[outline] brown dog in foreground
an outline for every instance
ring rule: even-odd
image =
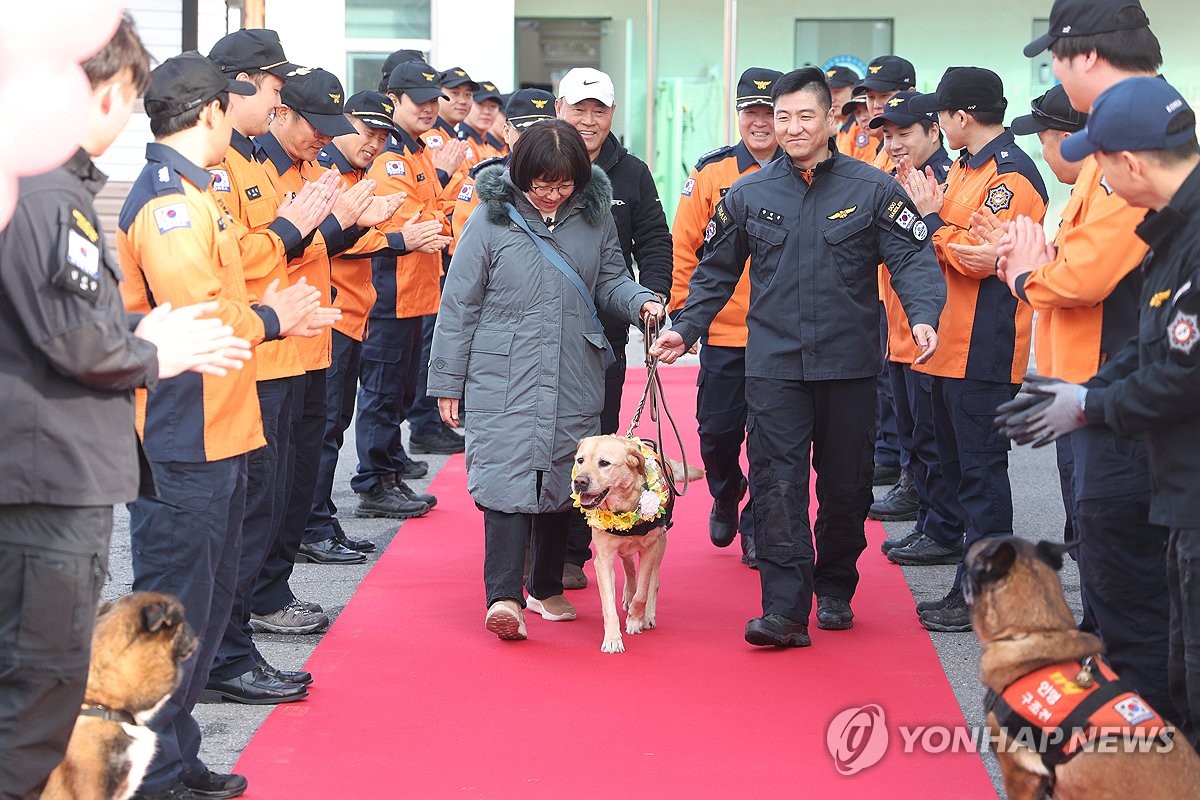
[[[180,665],[196,650],[197,640],[184,619],[182,604],[171,595],[138,591],[99,608],[93,635],[91,659],[83,706],[72,733],[63,762],[51,774],[42,800],[125,800],[137,791],[156,750],[156,734],[146,725],[178,685],[182,672]]]
[[[603,653],[617,653],[624,651],[615,597],[615,557],[621,557],[625,576],[621,605],[628,611],[624,632],[633,635],[655,627],[660,565],[666,549],[669,510],[651,524],[644,524],[630,531],[611,531],[591,525],[592,542],[595,548],[595,568],[604,624]],[[575,462],[574,489],[585,512],[604,510],[619,515],[636,511],[647,488],[647,471],[671,482],[672,463],[659,464],[652,452],[647,456],[638,440],[612,435],[587,437],[579,442]],[[655,460],[648,466],[647,458]],[[633,558],[638,555],[636,567]]]
[[[1053,797],[1057,800],[1175,800],[1200,796],[1200,759],[1182,732],[1172,728],[1095,659],[1104,647],[1096,636],[1080,632],[1066,603],[1057,574],[1066,547],[1045,541],[1035,544],[1015,537],[985,538],[971,547],[966,559],[966,593],[973,604],[973,627],[982,645],[981,682],[989,689],[988,726],[1010,800]],[[1043,729],[1051,736],[1050,742],[1069,737],[1079,727],[1071,716],[1057,716],[1076,703],[1095,708],[1081,729],[1096,738],[1078,740],[1065,751],[1062,746],[1028,746],[1042,742]],[[1024,719],[1030,714],[1054,719],[1068,734],[1065,738],[1057,727],[1034,727]]]

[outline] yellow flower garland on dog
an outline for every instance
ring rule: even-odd
[[[570,494],[575,508],[579,508],[584,515],[590,527],[606,530],[629,530],[639,523],[654,521],[664,514],[670,503],[670,490],[663,475],[656,452],[643,442],[638,442],[645,460],[646,479],[637,509],[625,512],[616,512],[602,508],[588,509],[583,508],[577,491]],[[572,470],[572,479],[576,477],[577,463]]]

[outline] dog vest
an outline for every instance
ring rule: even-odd
[[[999,695],[989,689],[985,701],[986,710],[995,714],[1001,730],[1019,742],[1030,741],[1044,743],[1036,748],[1044,764],[1053,777],[1055,767],[1089,748],[1092,743],[1109,736],[1164,745],[1168,743],[1173,731],[1159,714],[1139,695],[1121,685],[1115,673],[1096,655],[1080,661],[1063,661],[1043,667],[1014,681]]]

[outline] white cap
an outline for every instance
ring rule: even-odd
[[[581,67],[571,69],[564,75],[559,84],[558,96],[569,104],[574,104],[586,99],[593,99],[609,107],[615,106],[615,91],[611,78],[605,73],[593,68]]]

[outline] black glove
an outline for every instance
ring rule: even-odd
[[[1026,376],[1021,392],[1015,399],[998,407],[998,416],[996,422],[1002,433],[1020,445],[1032,443],[1034,447],[1041,447],[1087,424],[1081,406],[1081,395],[1087,391],[1078,385],[1042,376]]]

